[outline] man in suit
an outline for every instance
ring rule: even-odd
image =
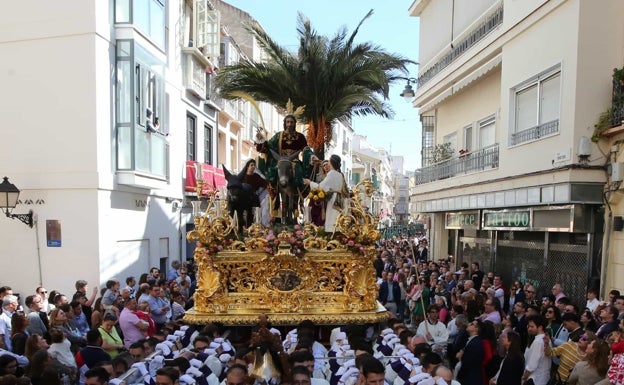
[[[391,271],[387,273],[386,281],[385,279],[380,285],[378,299],[385,307],[388,311],[392,313],[396,316],[397,312],[397,305],[401,298],[400,288],[397,282],[394,281],[394,272]]]
[[[479,321],[474,320],[467,325],[467,330],[470,336],[464,349],[457,353],[457,359],[461,361],[461,366],[457,375],[457,380],[463,385],[481,385],[484,383],[482,365],[484,354],[485,354],[482,340],[478,335],[480,330]]]

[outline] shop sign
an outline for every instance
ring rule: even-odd
[[[531,210],[505,210],[503,211],[483,211],[483,229],[486,230],[509,229],[522,230],[531,228]]]
[[[479,229],[479,211],[471,211],[469,212],[446,213],[445,228],[448,229]]]

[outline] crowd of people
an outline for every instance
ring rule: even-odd
[[[539,295],[533,284],[516,281],[505,283],[500,274],[482,271],[478,262],[456,266],[452,257],[435,261],[428,258],[427,240],[421,237],[413,240],[403,237],[380,242],[378,257],[375,262],[380,290],[378,299],[397,322],[420,337],[454,369],[455,378],[463,385],[494,384],[508,385],[517,384],[621,384],[624,377],[622,333],[624,329],[624,298],[618,290],[612,290],[606,300],[600,301],[598,290],[591,288],[587,291],[587,302],[582,304],[575,303],[566,296],[562,284],[554,284],[549,294]]]
[[[277,385],[403,385],[454,384],[471,385],[624,384],[624,297],[614,289],[603,302],[595,289],[588,290],[586,304],[575,304],[566,297],[563,285],[555,284],[548,295],[537,296],[535,286],[516,281],[507,285],[498,274],[481,271],[478,263],[456,265],[452,257],[433,261],[425,238],[396,237],[378,242],[378,257],[374,264],[379,280],[379,302],[388,309],[389,319],[386,325],[348,325],[335,328],[328,339],[321,339],[321,328],[306,320],[290,330],[262,326],[264,340],[230,342],[223,326],[210,324],[203,327],[183,324],[182,317],[192,305],[196,281],[192,263],[174,262],[165,276],[156,267],[138,278],[128,276],[123,283],[113,277],[102,287],[89,288],[85,280],[75,281],[76,292],[70,296],[39,286],[23,299],[16,297],[8,285],[0,288],[3,310],[0,316],[0,384],[124,384]]]

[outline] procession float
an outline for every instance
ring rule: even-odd
[[[344,199],[343,208],[336,222],[336,232],[329,233],[311,223],[308,208],[304,208],[297,224],[288,226],[276,224],[266,228],[257,221],[241,230],[236,215],[228,214],[224,191],[212,191],[202,195],[202,184],[198,182],[198,195],[204,198],[192,203],[195,229],[187,233],[187,239],[196,244],[194,256],[197,267],[197,288],[194,295],[194,307],[185,314],[184,321],[194,324],[218,323],[231,326],[248,326],[257,324],[259,316],[265,314],[273,325],[295,325],[306,319],[320,325],[335,325],[377,323],[387,320],[387,311],[377,300],[378,290],[373,262],[376,257],[375,243],[380,237],[377,220],[366,208],[365,201],[371,197],[374,190],[371,179],[365,179],[353,188],[348,199]]]

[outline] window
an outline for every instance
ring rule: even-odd
[[[463,128],[463,149],[465,149],[469,151],[469,152],[474,150],[473,143],[473,127],[474,126],[470,125]]]
[[[187,114],[186,120],[187,138],[187,161],[193,161],[197,160],[196,157],[196,117],[190,114]]]
[[[205,124],[204,127],[204,162],[208,164],[212,164],[212,134],[213,128],[211,125]]]
[[[488,147],[496,143],[495,136],[495,116],[491,116],[478,122],[479,136],[479,148],[483,148]]]
[[[449,143],[451,148],[451,154],[456,154],[458,150],[457,145],[457,132],[453,132],[453,133],[446,135],[443,138],[443,142],[441,143]]]
[[[555,71],[550,71],[518,87],[514,91],[514,103],[512,132],[510,136],[510,144],[513,145],[525,142],[536,140],[542,137],[558,133],[559,121],[561,74],[558,69]]]
[[[164,118],[165,103],[164,82],[163,77],[164,65],[139,46],[134,40],[118,40],[116,50],[116,112],[117,170],[124,171],[136,171],[165,179],[168,175],[168,144],[164,132],[168,132],[167,122]]]
[[[162,48],[165,48],[165,35],[166,27],[165,23],[166,19],[165,14],[165,0],[115,0],[115,23],[133,23],[151,39],[156,44]]]

